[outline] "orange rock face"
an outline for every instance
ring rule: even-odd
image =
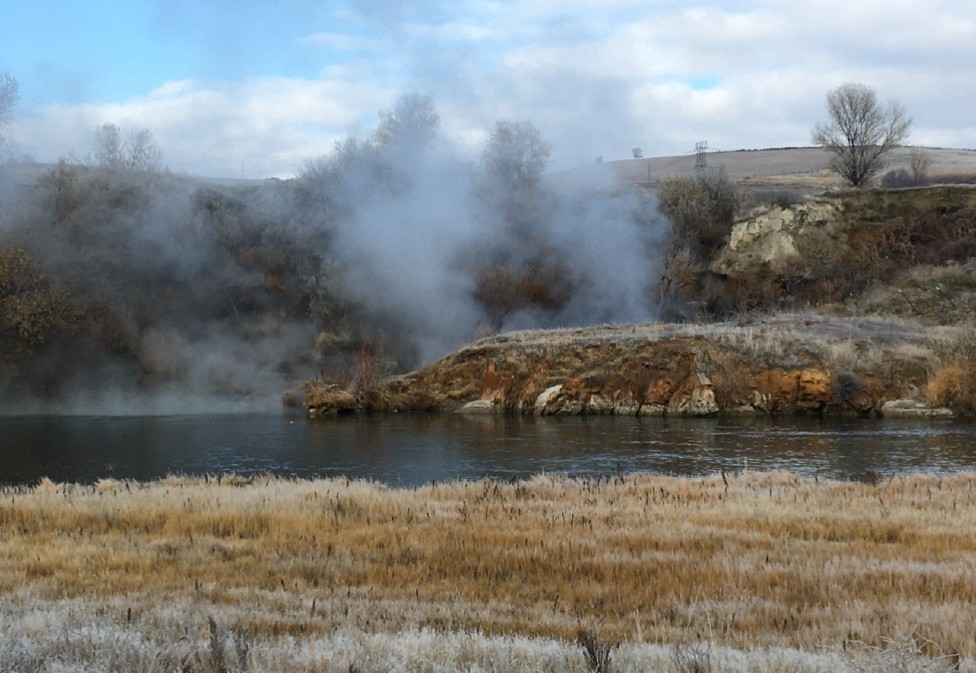
[[[480,400],[489,401],[495,403],[503,403],[510,394],[515,378],[513,375],[507,372],[498,373],[496,364],[490,361],[487,366],[481,389]]]
[[[831,402],[831,377],[829,373],[818,369],[803,369],[798,374],[798,380],[796,405],[804,408],[822,408]]]

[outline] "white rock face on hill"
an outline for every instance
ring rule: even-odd
[[[788,263],[800,257],[802,246],[798,245],[798,238],[813,229],[829,235],[835,234],[838,225],[840,208],[838,203],[822,200],[810,200],[785,208],[775,206],[758,211],[750,217],[735,224],[732,230],[727,251],[718,259],[716,271],[727,274],[745,263],[763,262],[775,266]]]

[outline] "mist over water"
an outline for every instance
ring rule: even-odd
[[[69,162],[29,172],[13,166],[0,171],[0,407],[4,413],[206,413],[278,409],[282,392],[319,375],[342,383],[358,343],[379,344],[387,372],[407,370],[445,355],[480,335],[499,330],[647,321],[656,317],[650,286],[661,274],[660,244],[669,229],[648,195],[620,187],[597,165],[578,183],[537,172],[537,156],[549,150],[528,125],[498,126],[481,162],[473,162],[436,134],[436,116],[417,120],[408,106],[387,114],[373,138],[346,140],[294,180],[239,183],[206,181],[160,172],[119,171]]]

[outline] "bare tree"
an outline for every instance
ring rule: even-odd
[[[882,168],[884,155],[907,138],[911,122],[900,105],[893,101],[884,106],[879,105],[874,90],[862,84],[847,83],[827,94],[827,105],[830,123],[818,123],[815,127],[812,136],[814,144],[824,147],[832,154],[829,164],[830,168],[841,176],[851,185],[856,187],[863,186]]]
[[[123,168],[125,163],[123,144],[119,127],[111,123],[105,123],[95,128],[95,162],[100,166],[108,168]]]
[[[129,152],[128,157],[130,167],[136,170],[153,171],[158,171],[162,163],[162,151],[151,132],[144,128],[133,132],[129,135],[127,143]]]
[[[12,116],[13,108],[19,99],[19,85],[16,79],[8,74],[0,74],[0,147],[3,147],[3,137],[2,132],[3,128],[10,120]]]
[[[918,186],[925,184],[928,179],[928,173],[931,163],[930,157],[928,151],[921,147],[914,147],[911,152],[910,163],[913,185]]]
[[[427,145],[437,136],[440,120],[431,97],[417,93],[402,95],[397,101],[392,111],[380,111],[380,124],[373,135],[381,146],[388,146],[397,142],[420,146]]]
[[[162,152],[149,129],[140,129],[129,134],[127,138],[123,139],[119,127],[112,123],[105,123],[95,129],[95,150],[94,159],[97,164],[105,168],[154,172],[161,168]]]
[[[534,189],[550,157],[551,148],[531,122],[525,121],[520,122],[498,121],[482,154],[486,173],[504,187],[510,189]]]

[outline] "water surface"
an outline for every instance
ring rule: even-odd
[[[916,471],[944,472],[976,469],[976,423],[954,420],[836,420],[751,418],[745,419],[673,419],[617,417],[577,417],[557,418],[427,415],[350,416],[311,422],[296,416],[239,414],[143,417],[0,417],[0,484],[31,484],[46,476],[54,480],[88,483],[104,477],[147,480],[173,474],[271,473],[301,477],[342,476],[374,480],[398,487],[455,479],[523,478],[540,473],[603,476],[639,471],[686,476],[738,471],[780,469],[838,479],[868,479]]]

